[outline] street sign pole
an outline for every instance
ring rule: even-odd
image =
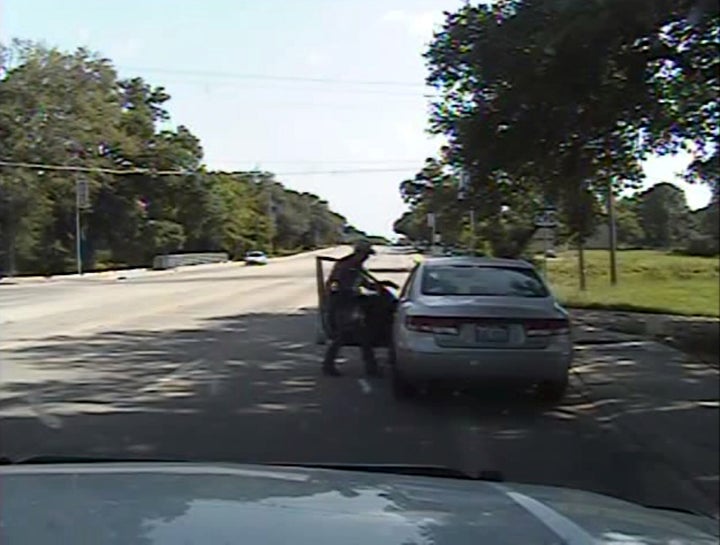
[[[548,278],[548,262],[549,238],[552,231],[551,230],[557,228],[557,217],[555,208],[548,206],[535,218],[535,225],[537,228],[544,229],[543,236],[544,241],[543,262],[543,274],[546,279]]]
[[[436,218],[435,214],[431,212],[427,214],[427,221],[428,225],[431,229],[430,246],[430,250],[432,254],[434,252],[436,237]]]
[[[82,260],[81,235],[81,228],[80,209],[76,206],[76,257],[77,275],[83,275],[82,266]]]

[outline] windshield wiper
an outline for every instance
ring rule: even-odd
[[[501,472],[493,470],[484,470],[474,474],[445,466],[392,464],[366,464],[344,463],[307,463],[285,462],[273,462],[267,465],[290,467],[295,467],[339,470],[348,471],[402,475],[446,478],[481,481],[502,482],[504,478]]]

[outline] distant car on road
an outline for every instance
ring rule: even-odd
[[[394,392],[400,397],[413,394],[421,383],[436,380],[464,382],[468,380],[512,380],[537,384],[539,395],[553,402],[561,399],[566,389],[573,351],[568,313],[560,306],[532,265],[526,261],[463,256],[459,257],[429,258],[416,265],[401,292],[393,327],[393,338],[390,348]]]
[[[246,265],[266,265],[268,262],[268,257],[264,252],[260,251],[249,251],[245,256],[244,260]]]

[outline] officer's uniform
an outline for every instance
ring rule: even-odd
[[[353,253],[340,259],[335,263],[327,283],[328,303],[328,311],[331,329],[331,341],[327,348],[323,362],[323,373],[329,375],[339,375],[335,365],[335,360],[342,346],[353,336],[359,341],[367,375],[378,375],[378,366],[373,352],[371,331],[366,318],[367,297],[361,294],[360,287],[370,287],[362,275],[362,264],[368,256],[374,253],[369,243],[362,241],[356,245]]]

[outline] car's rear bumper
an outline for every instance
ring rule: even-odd
[[[567,375],[571,366],[573,353],[572,344],[568,342],[541,349],[441,349],[434,351],[420,351],[404,348],[396,348],[396,365],[401,374],[408,379],[496,380],[539,381],[563,380]]]

